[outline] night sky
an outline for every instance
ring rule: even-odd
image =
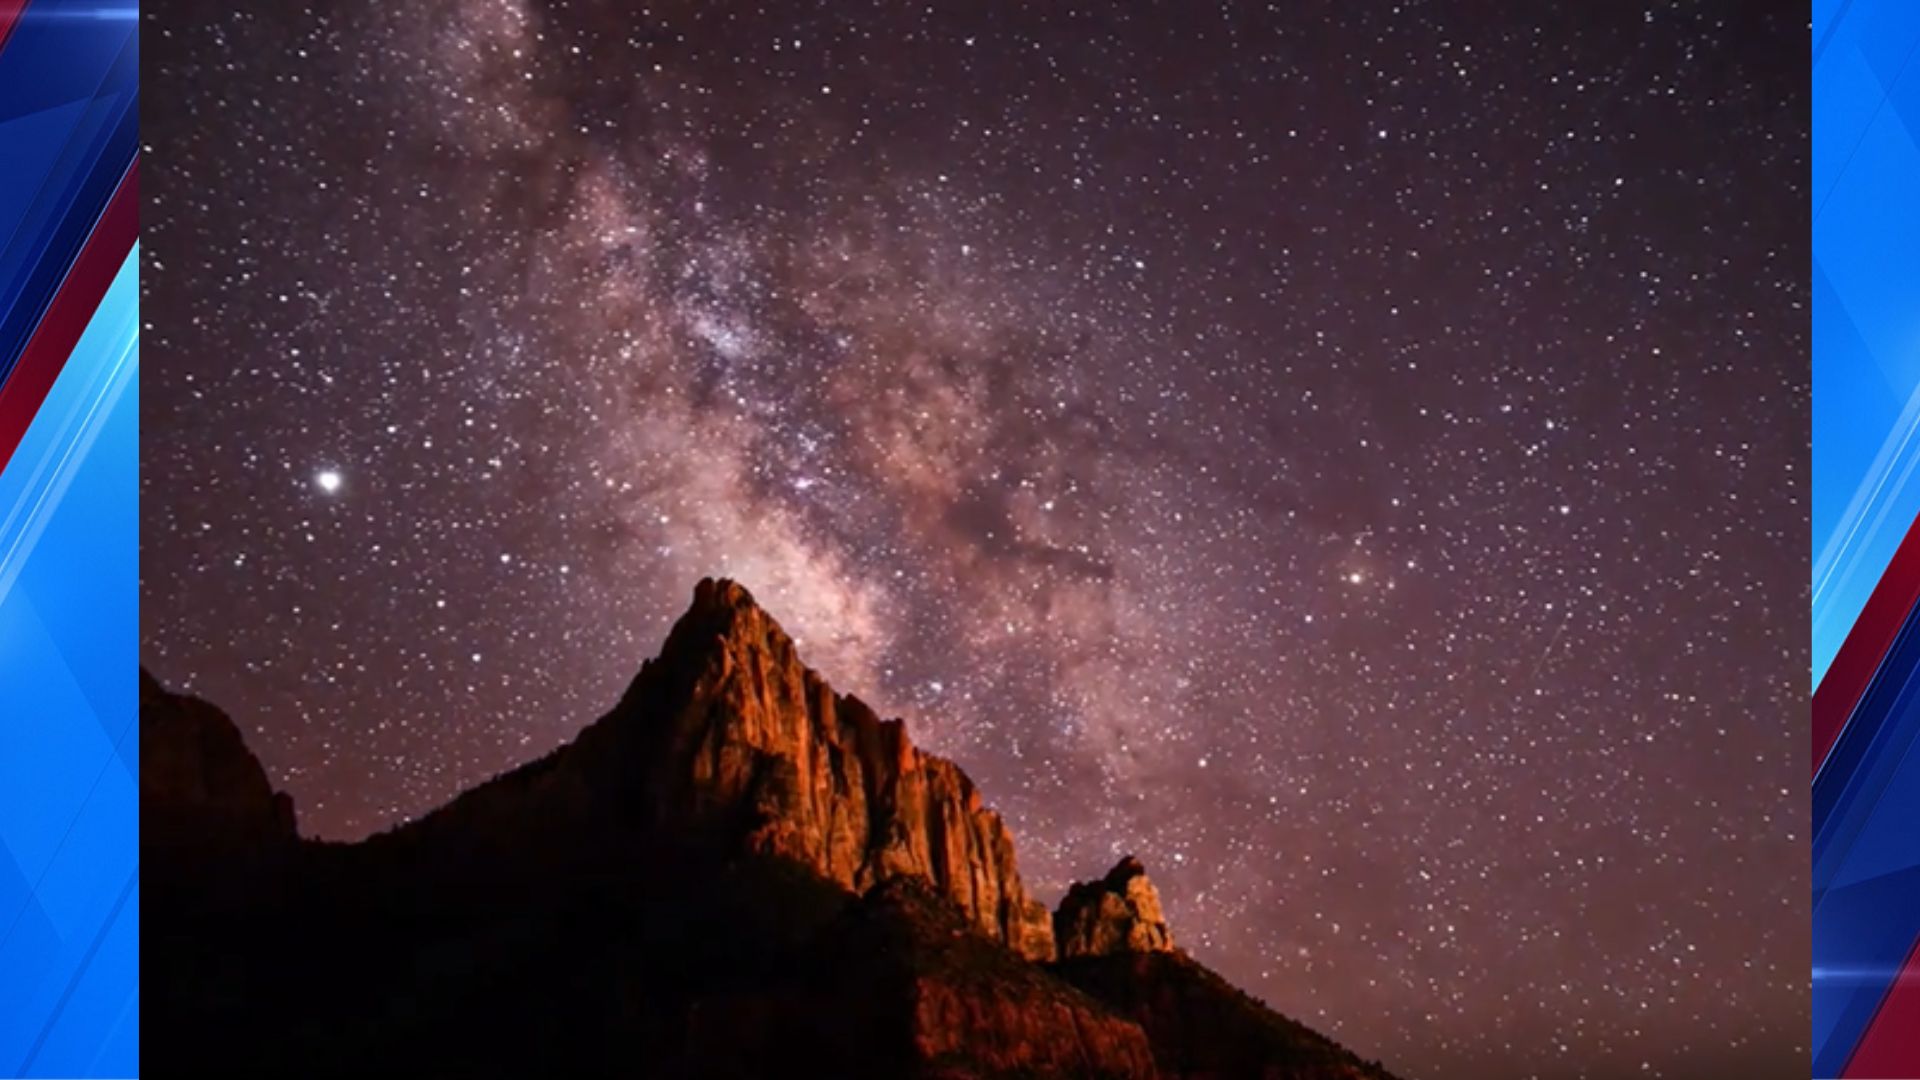
[[[232,712],[312,835],[361,837],[558,746],[610,706],[707,574],[740,579],[799,640],[806,661],[966,768],[1014,826],[1027,879],[1048,902],[1130,850],[1147,862],[1181,945],[1274,1006],[1413,1077],[1803,1075],[1806,1066],[1807,24],[1804,6],[1384,4],[703,4],[460,0],[309,7],[149,0],[144,35],[143,659],[158,676]]]

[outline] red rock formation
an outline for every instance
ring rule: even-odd
[[[1128,855],[1100,881],[1074,883],[1053,919],[1060,958],[1173,950],[1173,942],[1157,893],[1138,860]]]
[[[855,892],[901,875],[922,878],[956,903],[985,932],[1027,959],[1050,960],[1054,955],[1051,920],[1044,906],[1028,897],[1018,871],[1012,838],[1000,816],[985,807],[972,781],[953,763],[913,747],[900,720],[881,720],[858,698],[838,694],[799,659],[793,641],[738,583],[704,579],[696,589],[693,606],[673,629],[659,659],[645,666],[622,707],[642,715],[602,721],[640,725],[647,731],[647,792],[661,824],[742,826],[749,849],[801,862]]]
[[[697,585],[692,606],[675,624],[658,658],[646,662],[616,707],[555,753],[469,791],[442,809],[380,840],[434,845],[477,843],[534,850],[608,829],[629,837],[711,838],[749,852],[793,860],[854,893],[901,875],[924,879],[959,906],[981,930],[1027,960],[1053,960],[1052,920],[1045,906],[1029,897],[1019,874],[1011,834],[958,765],[913,747],[901,720],[882,720],[858,698],[837,693],[799,658],[793,641],[740,584],[707,578]]]

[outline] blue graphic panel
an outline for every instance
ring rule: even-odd
[[[1920,187],[1920,148],[1912,134],[1920,117],[1920,74],[1913,63],[1920,34],[1920,7],[1909,2],[1863,2],[1816,5],[1814,31],[1812,169],[1814,296],[1812,675],[1816,686],[1920,506],[1920,287]]]
[[[127,260],[0,479],[0,700],[8,704],[0,726],[0,1017],[0,1076],[131,1076],[137,1073],[138,863],[136,681],[137,631],[137,249]]]
[[[1812,236],[1813,402],[1811,640],[1813,685],[1817,687],[1920,511],[1920,197],[1920,6],[1904,0],[1821,0],[1812,6]],[[1920,933],[1920,789],[1920,615],[1911,613],[1878,664],[1815,779],[1811,793],[1812,1071],[1817,1078],[1845,1075],[1865,1039],[1877,1046],[1876,1069],[1908,1053],[1907,1043],[1880,1038],[1908,1021],[1889,1014],[1887,1003]]]

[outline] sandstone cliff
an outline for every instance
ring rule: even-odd
[[[1029,960],[1053,959],[1052,922],[1046,907],[1029,896],[1018,872],[1012,836],[957,765],[913,747],[901,720],[882,720],[858,698],[837,693],[799,658],[793,641],[741,585],[708,578],[697,585],[691,607],[674,625],[658,658],[646,662],[615,708],[554,754],[465,793],[446,807],[376,843],[434,847],[480,843],[543,850],[593,832],[686,840],[791,860],[856,893],[897,876],[921,877],[954,902],[983,932]]]
[[[1174,947],[1157,891],[1148,879],[1142,863],[1128,855],[1101,880],[1073,884],[1053,919],[1060,958],[1112,955],[1116,953],[1166,951]]]
[[[1028,959],[1050,960],[1055,952],[1046,907],[1029,897],[1018,872],[1012,838],[999,815],[986,808],[972,781],[953,763],[914,748],[901,720],[881,720],[862,701],[835,691],[800,661],[790,636],[737,583],[705,580],[697,587],[692,607],[673,629],[658,661],[646,665],[627,697],[626,712],[612,722],[641,724],[655,741],[647,756],[647,786],[654,813],[662,823],[739,824],[750,849],[808,864],[830,880],[857,891],[902,875],[928,880],[991,936]]]

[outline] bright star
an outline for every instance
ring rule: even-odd
[[[336,470],[328,469],[316,473],[315,482],[322,492],[330,495],[338,492],[342,485],[343,481],[342,475]]]

